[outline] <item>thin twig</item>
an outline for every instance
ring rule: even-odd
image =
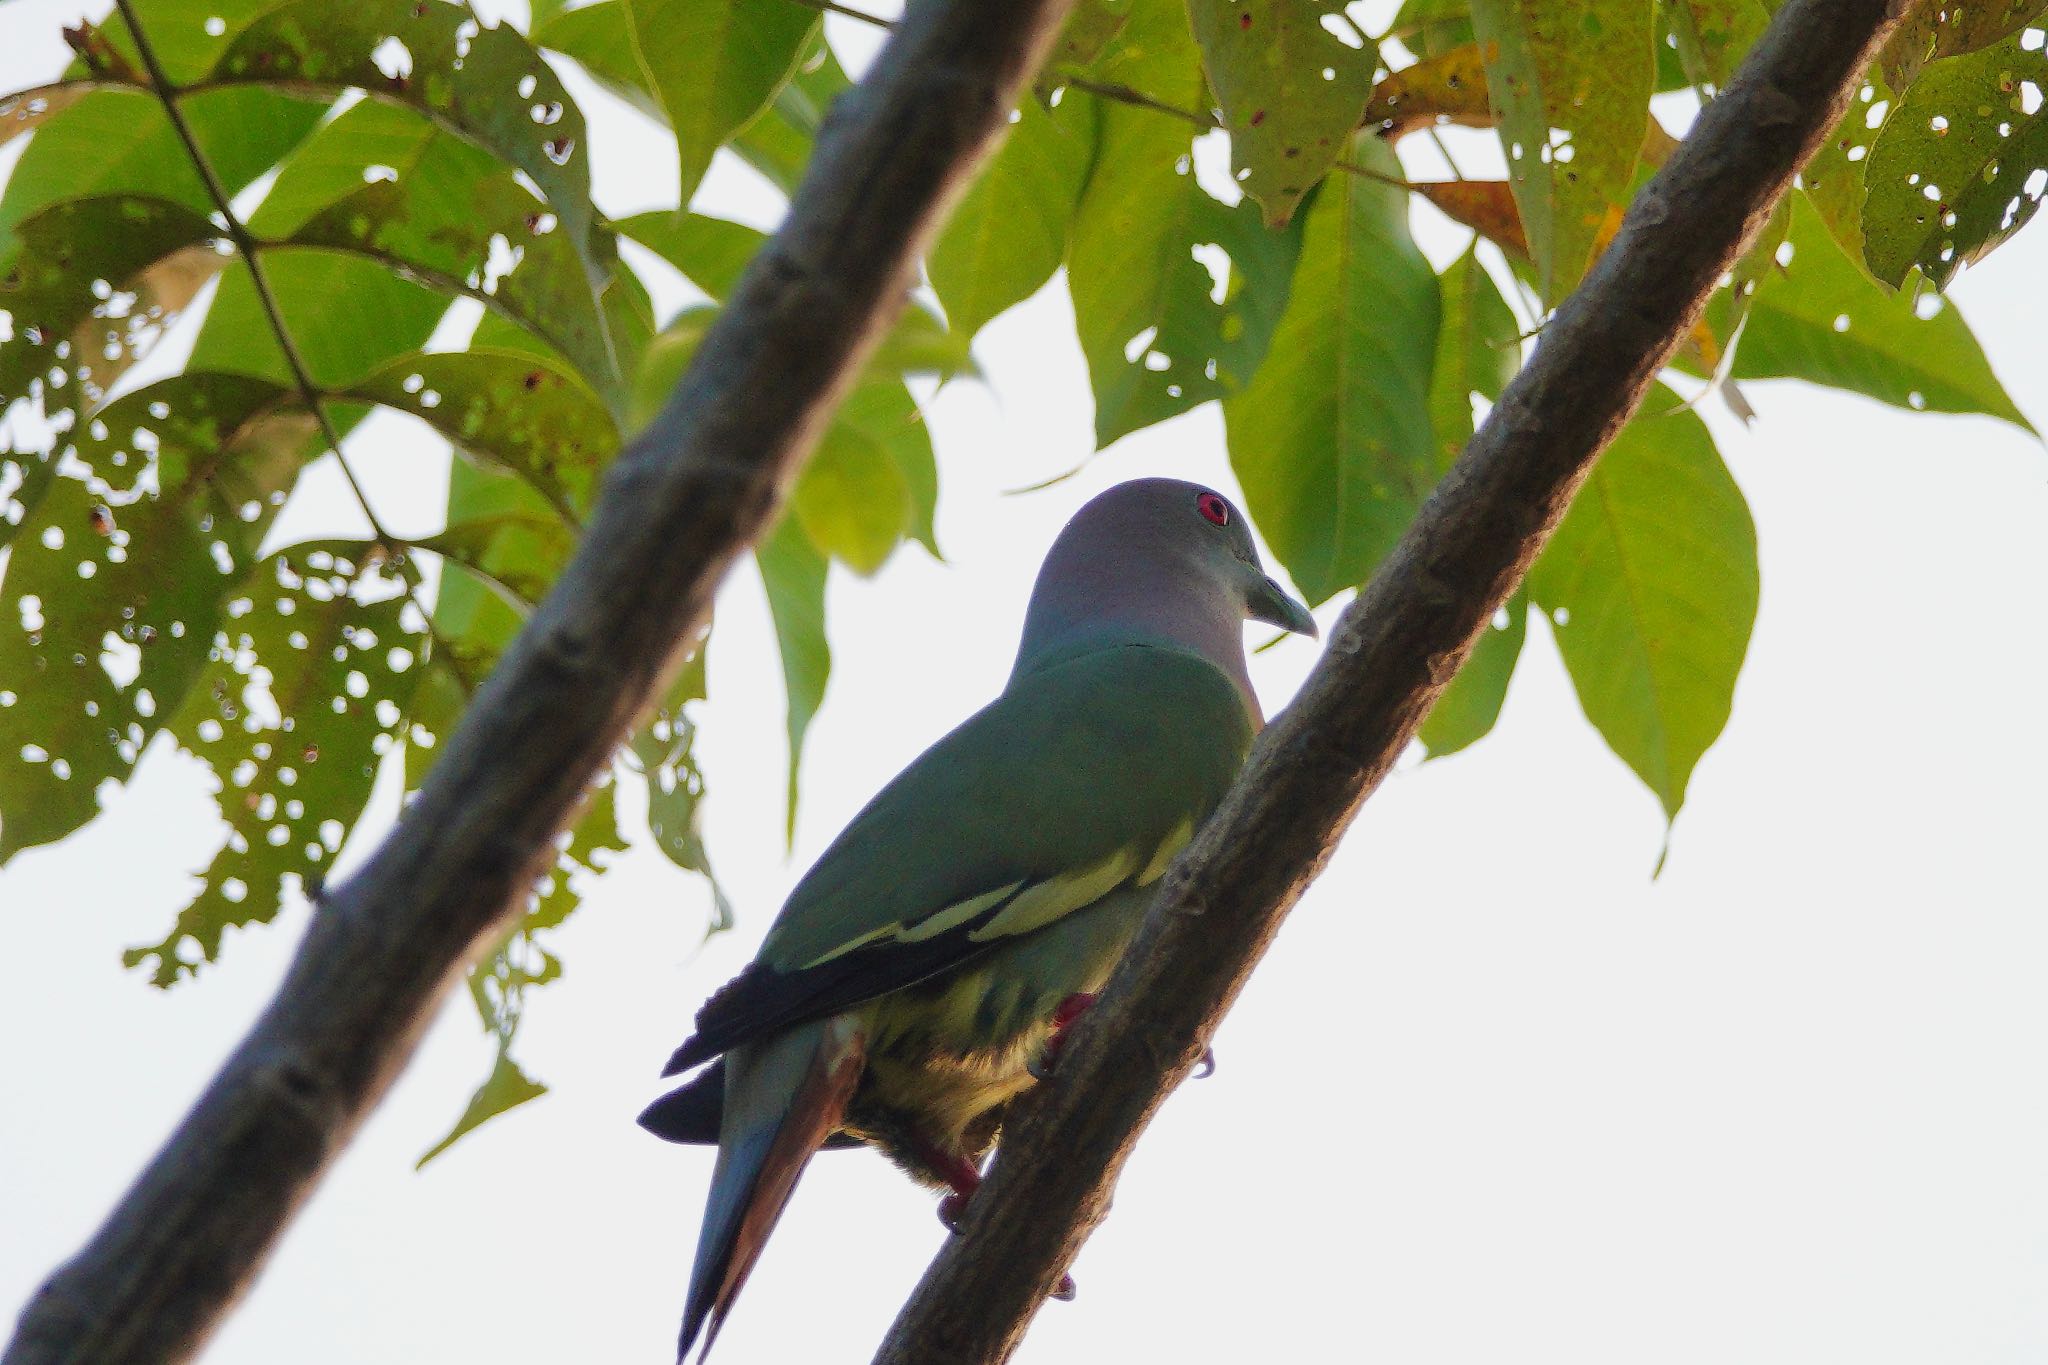
[[[1438,127],[1432,124],[1426,127],[1427,134],[1448,167],[1454,180],[1463,183],[1466,178],[1447,145],[1442,138]]]
[[[893,21],[841,3],[836,0],[792,0],[797,4],[824,12],[838,14],[880,29],[889,30],[894,28]]]

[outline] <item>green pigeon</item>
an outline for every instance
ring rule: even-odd
[[[1241,512],[1218,492],[1177,479],[1125,482],[1090,501],[1057,536],[1035,583],[1014,668],[1000,696],[926,751],[875,796],[796,885],[751,964],[706,1003],[664,1075],[713,1064],[647,1109],[640,1123],[668,1140],[719,1145],[681,1330],[679,1361],[702,1332],[708,1349],[809,1158],[822,1146],[874,1145],[925,1185],[948,1190],[940,1216],[956,1223],[1010,1101],[1031,1086],[1129,943],[1164,870],[1222,799],[1263,720],[1248,675],[1242,632],[1248,618],[1313,636],[1315,621],[1265,573]]]

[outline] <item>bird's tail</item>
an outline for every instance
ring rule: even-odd
[[[838,1127],[864,1066],[864,1034],[854,1021],[842,1015],[797,1026],[767,1041],[738,1048],[727,1055],[724,1105],[717,1157],[695,1259],[678,1348],[678,1362],[684,1361],[701,1330],[706,1354],[810,1157]]]

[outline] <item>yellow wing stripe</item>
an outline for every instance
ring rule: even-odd
[[[1190,816],[1174,829],[1159,846],[1151,860],[1138,875],[1135,883],[1140,887],[1148,886],[1160,879],[1172,861],[1191,841],[1194,828],[1194,818]]]
[[[1029,933],[1099,899],[1132,876],[1144,860],[1142,849],[1125,847],[1098,864],[1041,882],[1023,891],[986,924],[970,933],[971,940],[981,942]]]
[[[865,946],[879,941],[916,942],[931,938],[974,918],[1018,891],[1025,883],[1021,880],[944,908],[907,926],[901,923],[884,924],[860,935],[801,965],[800,970],[806,970],[825,964]]]
[[[801,965],[800,971],[820,966],[876,942],[915,943],[925,941],[965,925],[995,907],[1002,907],[992,920],[969,933],[971,941],[982,943],[1032,932],[1098,900],[1128,880],[1143,888],[1160,879],[1173,858],[1191,841],[1194,823],[1191,817],[1175,827],[1148,857],[1142,846],[1123,847],[1095,865],[1030,885],[1020,880],[947,906],[910,924],[892,923],[876,927]]]

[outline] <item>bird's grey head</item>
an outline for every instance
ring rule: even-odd
[[[1084,505],[1057,537],[1035,582],[1013,678],[1080,649],[1119,643],[1169,644],[1201,653],[1251,694],[1243,646],[1243,623],[1253,619],[1312,636],[1318,632],[1312,616],[1264,571],[1242,512],[1221,494],[1195,483],[1169,478],[1147,478],[1114,486]]]

